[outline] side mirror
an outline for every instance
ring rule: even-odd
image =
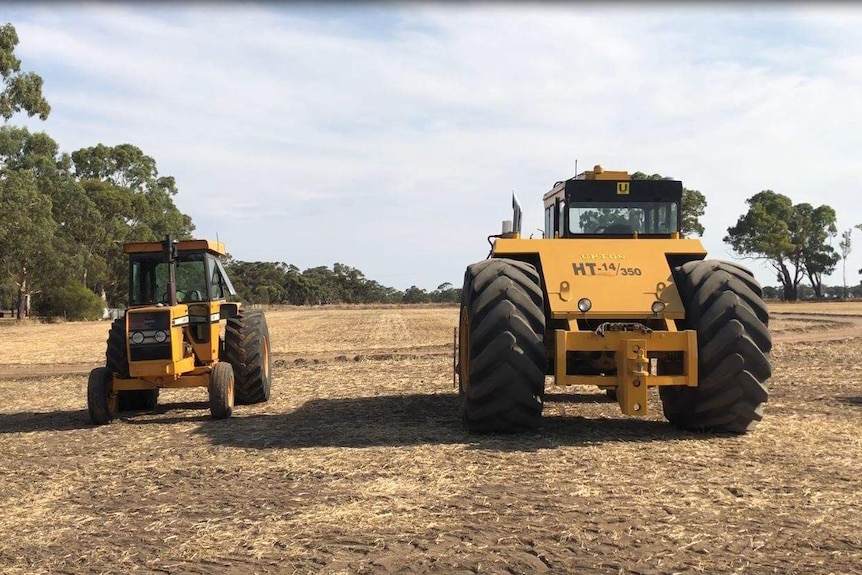
[[[219,315],[220,319],[228,319],[236,317],[238,315],[239,307],[237,303],[224,303],[220,305],[219,311]]]

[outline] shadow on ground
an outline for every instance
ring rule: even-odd
[[[198,401],[196,402],[173,402],[159,403],[154,410],[127,411],[121,413],[119,419],[128,424],[135,425],[170,424],[185,422],[199,422],[211,419],[208,401]],[[164,414],[172,414],[166,418]],[[176,414],[171,412],[181,412]]]
[[[0,414],[0,435],[11,433],[28,433],[44,431],[68,431],[92,427],[87,410],[73,410],[69,411],[39,412],[22,412],[7,414]]]
[[[681,440],[697,437],[692,434],[677,431],[665,422],[626,418],[622,416],[618,419],[589,419],[581,417],[545,417],[539,431],[513,435],[489,434],[470,434],[463,429],[458,414],[457,397],[453,394],[411,394],[370,397],[311,400],[292,412],[276,414],[243,414],[254,410],[255,406],[239,408],[232,419],[220,421],[205,420],[196,432],[206,435],[214,444],[248,448],[357,447],[398,446],[429,444],[465,444],[484,449],[511,451],[529,451],[566,445],[584,445],[619,441],[629,442]]]
[[[69,431],[96,427],[91,423],[87,409],[78,410],[43,412],[22,412],[7,414],[0,414],[0,435],[11,433],[27,433],[47,431]],[[135,425],[158,424],[169,424],[181,422],[198,422],[210,419],[209,406],[208,402],[176,402],[160,404],[153,410],[132,410],[119,412],[116,420]],[[167,417],[163,416],[177,411],[182,412]]]
[[[562,393],[546,394],[546,402],[557,402],[571,404],[596,404],[617,403],[616,399],[611,399],[606,393],[597,394],[593,393],[589,394],[583,394],[568,392]]]

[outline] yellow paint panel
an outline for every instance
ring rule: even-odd
[[[496,257],[537,254],[540,260],[552,317],[596,317],[608,319],[629,319],[654,317],[650,307],[657,298],[666,303],[664,318],[679,319],[684,318],[684,310],[666,256],[670,254],[688,254],[694,259],[702,259],[707,253],[698,239],[639,238],[621,239],[501,239],[495,241],[493,252]],[[583,298],[589,298],[593,306],[587,314],[580,313],[576,303]]]
[[[176,243],[177,251],[192,251],[205,250],[220,255],[226,255],[226,251],[224,242],[201,239],[185,240]],[[150,253],[163,251],[164,247],[163,242],[129,242],[124,244],[123,248],[125,253]]]

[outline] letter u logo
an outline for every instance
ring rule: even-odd
[[[617,195],[628,195],[629,193],[629,182],[618,182],[617,185]]]

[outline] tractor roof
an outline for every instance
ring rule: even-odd
[[[225,244],[219,241],[215,241],[200,239],[177,241],[176,243],[178,252],[191,251],[206,251],[218,255],[226,255]],[[164,243],[160,241],[152,242],[133,242],[125,243],[123,247],[125,253],[143,253],[160,252],[164,250]]]
[[[680,181],[667,178],[659,180],[632,180],[626,171],[604,171],[599,165],[592,171],[587,171],[567,180],[556,182],[551,190],[544,195],[543,199],[546,204],[562,192],[571,197],[575,197],[580,201],[680,201],[682,193],[682,185]]]

